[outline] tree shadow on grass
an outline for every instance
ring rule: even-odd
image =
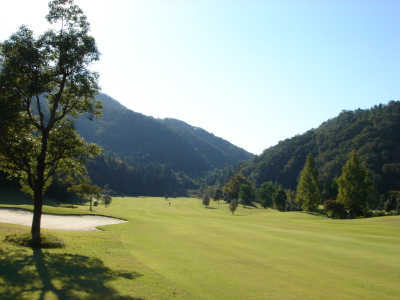
[[[129,300],[140,300],[140,298],[120,295],[118,291],[109,285],[109,282],[121,278],[133,280],[141,275],[134,272],[133,273],[113,270],[105,266],[100,259],[79,255],[67,254],[43,253],[41,249],[33,249],[33,255],[29,255],[29,250],[21,249],[10,251],[6,249],[0,249],[0,282],[4,285],[0,289],[2,293],[0,299],[13,299],[17,300],[34,299],[46,299],[51,295],[56,299],[106,299]]]

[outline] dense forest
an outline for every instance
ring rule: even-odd
[[[255,156],[241,148],[235,146],[227,141],[212,134],[201,128],[192,126],[182,121],[170,118],[167,118],[160,121],[171,129],[185,138],[189,144],[203,155],[211,165],[212,168],[223,168],[239,161],[246,161]]]
[[[295,136],[280,142],[276,145],[267,149],[260,155],[247,162],[238,163],[229,168],[207,172],[205,179],[208,185],[225,184],[230,174],[239,172],[248,178],[258,187],[264,182],[278,182],[286,188],[296,189],[300,173],[303,168],[308,154],[312,153],[315,158],[315,162],[318,168],[320,184],[328,184],[332,179],[341,175],[342,169],[352,150],[356,149],[364,166],[372,171],[379,193],[387,194],[391,190],[400,190],[400,101],[391,101],[386,105],[381,104],[365,110],[359,109],[352,111],[342,111],[339,116],[325,122],[316,129],[312,129],[303,134]]]
[[[127,109],[112,98],[104,94],[100,94],[98,98],[104,103],[103,118],[90,121],[84,118],[80,118],[77,123],[78,132],[86,141],[95,143],[103,147],[106,153],[122,159],[128,159],[142,165],[153,163],[168,164],[175,172],[182,171],[193,176],[208,170],[212,170],[217,167],[222,168],[237,162],[250,159],[253,155],[241,149],[222,139],[218,138],[202,129],[195,130],[200,134],[196,135],[188,130],[177,130],[177,126],[173,126],[170,120],[158,120]],[[176,120],[175,122],[186,123]]]

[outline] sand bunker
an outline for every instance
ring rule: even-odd
[[[42,214],[41,223],[41,228],[74,231],[97,231],[96,226],[109,225],[123,223],[127,221],[109,217],[89,215],[64,215]],[[19,209],[0,208],[0,222],[7,223],[30,226],[32,225],[32,221],[33,213],[30,211]]]

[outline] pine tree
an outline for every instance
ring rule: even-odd
[[[318,180],[318,173],[313,156],[310,152],[307,157],[306,162],[303,169],[301,173],[300,179],[297,188],[297,197],[296,201],[303,204],[302,205],[303,210],[308,211],[313,211],[317,210],[322,198],[322,194],[321,187]]]
[[[378,197],[375,186],[373,182],[371,173],[368,169],[361,167],[359,156],[355,149],[350,153],[350,157],[342,169],[342,175],[338,178],[339,191],[337,201],[343,204],[345,208],[349,213],[352,218],[364,215],[365,216],[369,208],[368,202],[373,202],[377,201]]]

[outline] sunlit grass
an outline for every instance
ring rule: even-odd
[[[46,257],[55,262],[59,255],[65,261],[63,254],[96,259],[94,265],[102,263],[100,268],[107,268],[104,285],[97,288],[116,297],[121,295],[146,299],[287,299],[397,299],[400,294],[400,216],[352,220],[334,220],[321,216],[298,212],[282,213],[255,207],[239,208],[232,217],[226,204],[211,203],[210,208],[204,208],[200,200],[184,198],[131,198],[114,198],[110,208],[96,207],[96,213],[127,219],[128,223],[106,226],[104,232],[81,232],[47,231],[64,239],[68,246],[61,250],[51,250]],[[1,262],[10,257],[25,259],[31,256],[30,250],[17,250],[3,244]],[[87,212],[88,206],[71,209],[53,206],[52,210],[56,213],[63,211]],[[5,237],[8,231],[27,227],[12,225],[1,225],[0,234]],[[82,298],[91,299],[89,290],[84,288],[79,292],[77,287],[76,292]],[[54,281],[62,288],[63,277],[54,273]],[[73,286],[85,285],[83,279]],[[8,277],[1,273],[0,281],[4,279]],[[6,288],[13,290],[9,283]]]

